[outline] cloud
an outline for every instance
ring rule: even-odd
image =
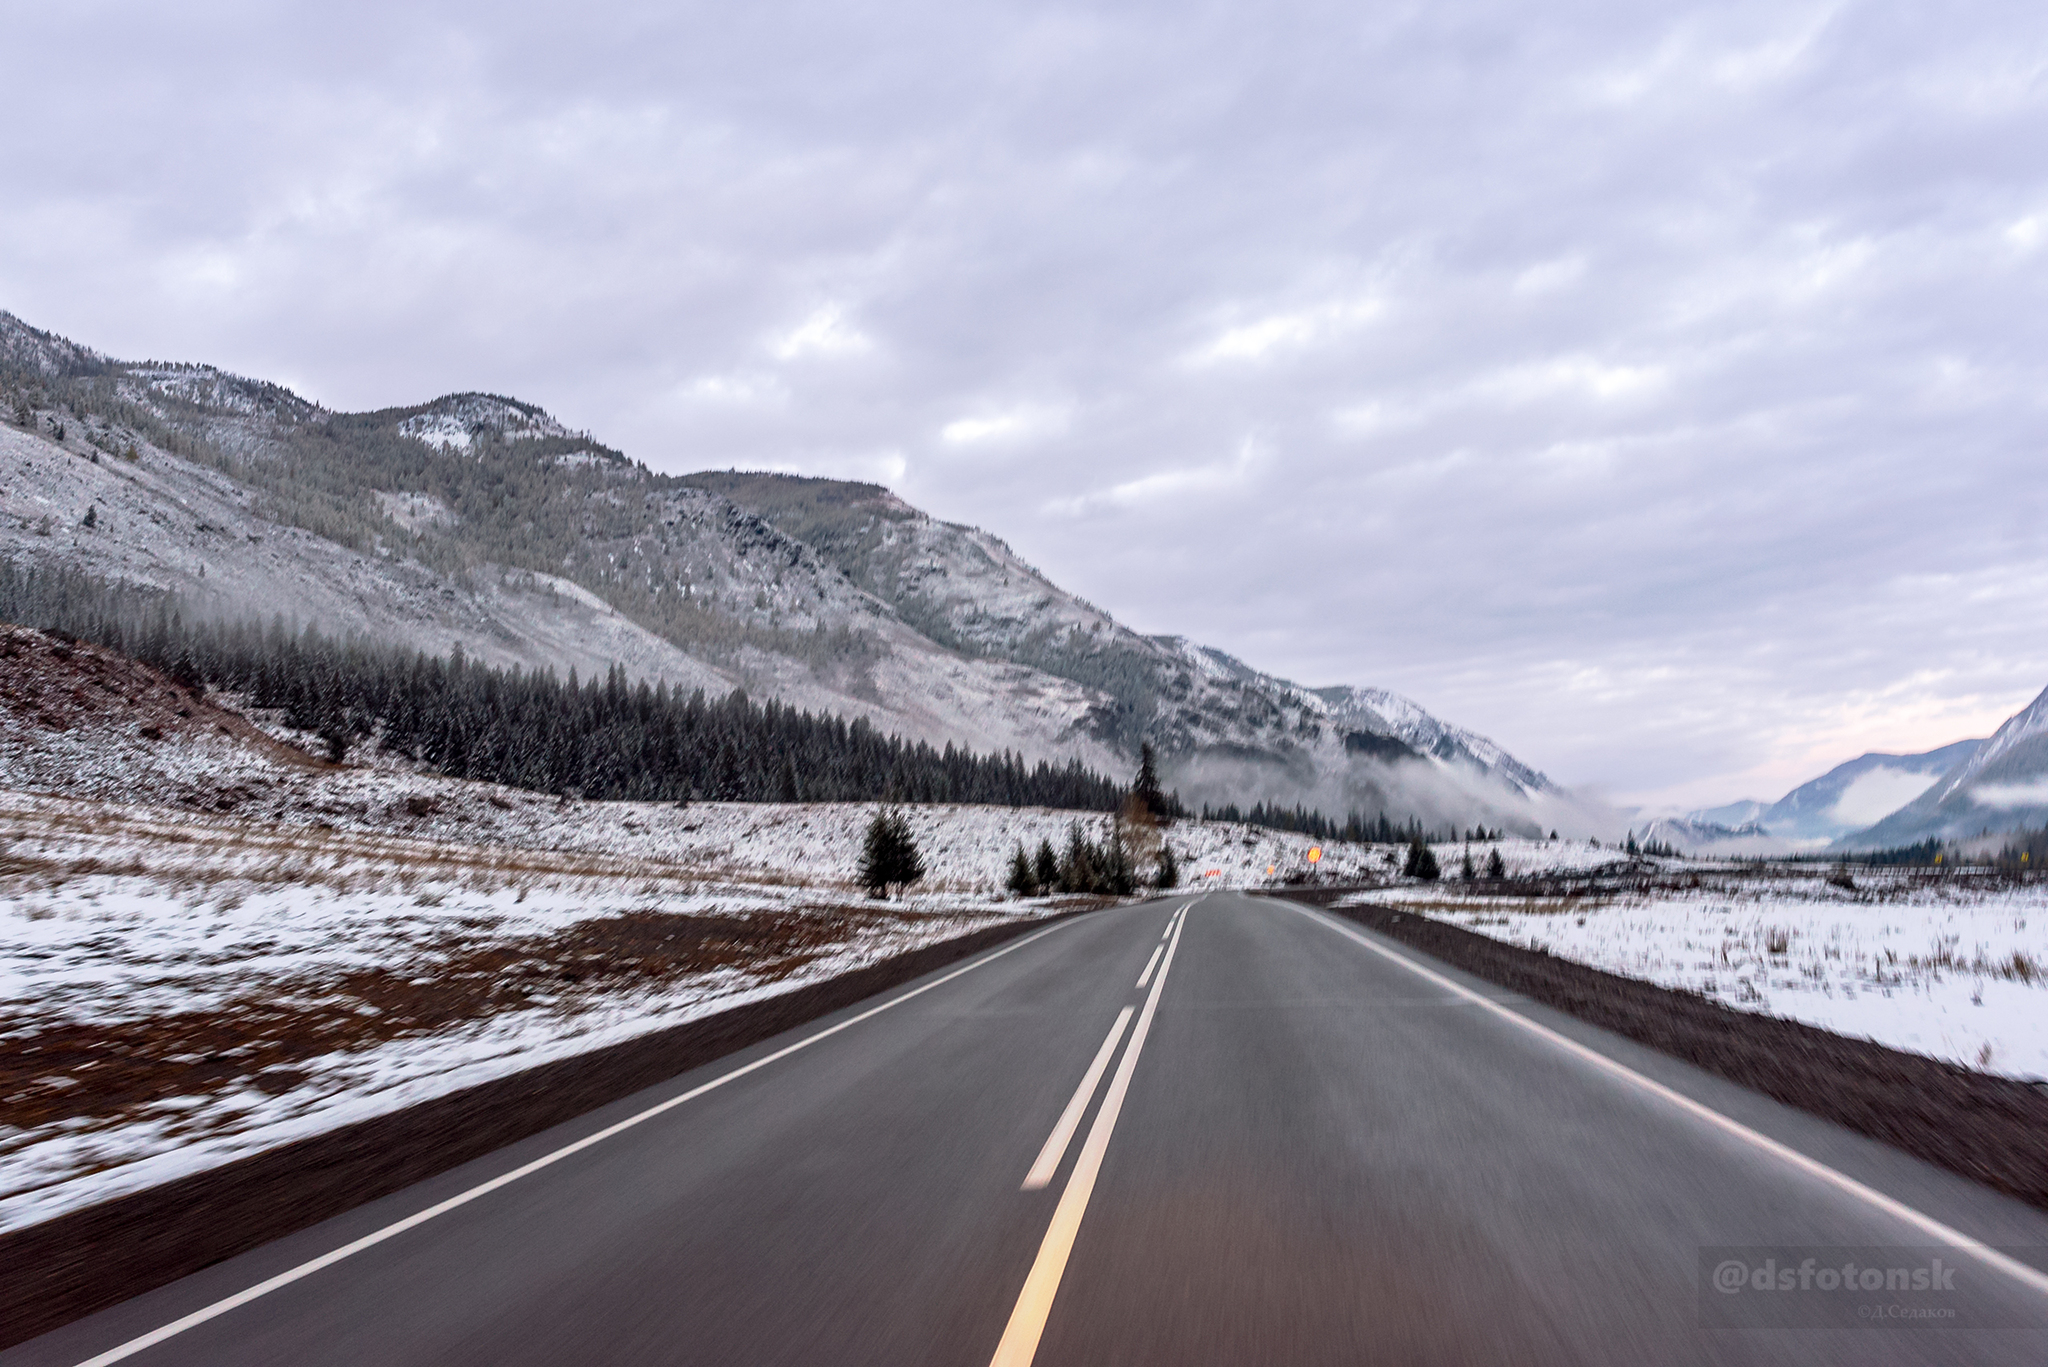
[[[1478,392],[1520,403],[1560,395],[1572,395],[1601,400],[1617,400],[1640,396],[1664,384],[1666,376],[1658,366],[1606,364],[1584,356],[1568,356],[1515,365],[1493,376],[1482,378],[1475,387]]]
[[[1066,427],[1069,417],[1064,409],[1025,405],[960,417],[945,424],[940,431],[941,440],[952,445],[960,446],[1010,442],[1033,437],[1058,433]]]
[[[699,375],[677,388],[677,397],[687,402],[733,405],[747,405],[787,400],[788,387],[776,376],[742,373]]]
[[[1163,503],[1249,488],[1268,454],[1257,439],[1249,436],[1241,441],[1232,458],[1195,466],[1167,469],[1124,481],[1099,490],[1050,501],[1048,510],[1060,516],[1077,516],[1116,509],[1153,508]]]
[[[1328,303],[1305,309],[1271,315],[1229,327],[1190,353],[1189,362],[1197,366],[1262,360],[1274,355],[1307,348],[1340,337],[1368,323],[1382,312],[1384,306],[1376,299],[1369,298]]]
[[[2002,809],[2039,806],[2048,806],[2048,780],[2038,780],[2028,784],[1984,785],[1970,790],[1970,796],[1977,805]]]
[[[1841,793],[1831,811],[1832,819],[1849,828],[1859,828],[1872,825],[1915,799],[1932,787],[1942,776],[1938,773],[1916,773],[1886,768],[1874,768],[1853,780]]]
[[[153,7],[116,0],[10,16],[11,135],[0,148],[0,306],[119,355],[212,361],[244,374],[297,377],[323,403],[371,409],[473,388],[522,396],[662,470],[738,465],[882,479],[942,517],[990,527],[1055,578],[1146,630],[1181,632],[1306,681],[1386,685],[1491,736],[1561,780],[1691,806],[1786,789],[1865,749],[1914,750],[1988,730],[2048,683],[2038,604],[2048,585],[2039,375],[2048,361],[2045,9],[1965,0],[1937,16],[1907,7],[1597,0],[1538,13],[1497,0],[1338,10],[1321,0],[1244,7],[949,5],[691,7],[611,0],[588,12],[525,6]],[[91,99],[79,100],[77,53],[92,53]]]
[[[848,323],[841,308],[836,305],[825,305],[815,310],[795,327],[773,338],[769,346],[770,353],[778,359],[786,361],[811,356],[842,356],[866,353],[874,348],[872,340]]]

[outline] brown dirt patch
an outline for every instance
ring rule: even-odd
[[[304,984],[272,984],[213,1007],[124,1022],[0,1026],[0,1124],[31,1128],[82,1118],[106,1118],[171,1097],[209,1096],[247,1083],[280,1094],[307,1078],[297,1065],[331,1054],[410,1037],[425,1037],[538,1003],[574,1012],[600,997],[660,987],[720,969],[745,968],[763,981],[780,981],[864,931],[902,921],[904,914],[885,908],[805,907],[740,915],[697,915],[643,911],[585,921],[555,933],[472,947],[455,941],[403,964],[365,969]]]
[[[0,1350],[451,1168],[1001,943],[1057,918],[991,927],[755,1003],[485,1084],[0,1236]]]
[[[151,744],[209,734],[227,737],[278,763],[304,769],[324,768],[321,762],[270,737],[246,719],[207,700],[203,690],[180,683],[143,664],[104,648],[9,624],[0,624],[0,713],[27,731],[67,732],[77,728],[133,733]]]

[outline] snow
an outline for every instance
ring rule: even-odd
[[[800,573],[773,555],[742,553],[728,520],[738,513],[720,497],[690,488],[670,492],[672,552],[697,567],[696,591],[728,604],[770,599],[769,620],[795,631],[845,624],[869,633],[880,655],[861,677],[842,677],[793,658],[748,647],[735,659],[715,659],[656,636],[571,581],[487,564],[455,581],[399,554],[363,554],[259,516],[263,501],[217,472],[144,444],[139,462],[87,459],[76,423],[72,451],[36,435],[0,424],[0,554],[23,563],[59,563],[105,578],[179,590],[195,603],[231,616],[283,614],[334,635],[356,633],[445,655],[456,647],[483,663],[600,677],[615,663],[633,678],[722,695],[737,686],[808,710],[867,717],[888,733],[1061,762],[1073,757],[1105,771],[1125,765],[1081,728],[1101,695],[1068,680],[997,659],[967,659],[937,646],[888,616],[841,576],[807,559]],[[403,525],[422,526],[447,519],[445,506],[418,493],[386,490],[377,501]],[[79,527],[89,508],[96,508],[97,530]]]
[[[1999,1074],[2036,1080],[2048,1073],[2048,886],[1991,886],[1858,870],[1854,892],[1831,887],[1814,875],[1717,877],[1709,871],[1696,891],[1547,900],[1474,895],[1449,885],[1390,888],[1345,899],[1346,904],[1398,905],[1497,939],[1667,987],[1698,992],[1736,1009],[1772,1015]]]
[[[0,1229],[12,1228],[359,1119],[805,983],[980,926],[1056,911],[1059,899],[1017,900],[1000,891],[1016,844],[1063,843],[1074,822],[1099,841],[1111,827],[1106,814],[964,806],[904,808],[931,873],[911,897],[878,909],[853,886],[862,836],[876,804],[578,803],[387,768],[302,769],[211,737],[187,747],[137,745],[135,755],[155,767],[126,774],[100,754],[101,772],[135,785],[206,780],[246,791],[248,804],[232,815],[0,790],[0,1038],[18,1042],[64,1026],[243,1017],[252,1009],[319,1012],[353,975],[384,971],[430,983],[452,954],[517,948],[628,913],[697,916],[772,912],[855,917],[854,933],[793,971],[740,965],[636,987],[568,989],[429,1033],[375,1040],[292,1063],[284,1086],[260,1087],[245,1077],[220,1090],[176,1093],[104,1114],[0,1129]],[[1245,887],[1306,868],[1307,837],[1219,823],[1179,822],[1166,833],[1193,882]],[[1329,845],[1323,866],[1356,876],[1384,866],[1385,848]]]
[[[375,497],[379,507],[391,520],[408,531],[417,533],[424,529],[453,524],[458,520],[445,503],[431,494],[378,492]]]
[[[846,896],[837,852],[794,860],[812,826],[797,819],[752,839],[743,859],[715,841],[689,848],[740,871],[715,880],[681,862],[374,838],[4,793],[0,821],[10,871],[0,906],[0,1037],[20,1041],[63,1026],[217,1017],[224,1022],[330,1005],[352,975],[382,968],[427,984],[452,955],[537,944],[572,927],[626,915],[730,916],[766,911],[813,915],[852,903],[853,934],[790,972],[786,962],[720,968],[639,987],[554,993],[429,1034],[376,1040],[292,1065],[294,1085],[266,1091],[246,1077],[224,1090],[166,1096],[107,1115],[70,1116],[54,1124],[0,1127],[0,1229],[11,1228],[308,1134],[846,971],[890,954],[1000,921],[1044,915],[1056,902],[1019,903],[957,890],[952,879],[897,904],[864,904]],[[758,813],[734,809],[709,822],[727,842],[759,829]],[[798,862],[838,875],[821,888],[803,880]]]
[[[2002,724],[1989,740],[1944,788],[1943,797],[1965,786],[2002,757],[2022,743],[2048,731],[2048,689],[2044,691],[2025,708]]]
[[[541,409],[488,395],[462,394],[446,396],[436,401],[426,410],[400,422],[399,432],[442,450],[468,451],[479,428],[491,429],[508,439],[570,436],[570,431]]]

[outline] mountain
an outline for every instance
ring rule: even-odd
[[[1974,756],[1988,743],[1982,739],[1961,741],[1929,751],[1912,754],[1869,752],[1791,790],[1774,804],[1748,801],[1688,813],[1681,821],[1703,829],[1715,826],[1734,828],[1727,839],[1739,834],[1766,835],[1809,844],[1831,841],[1868,826],[1928,791],[1950,770]]]
[[[1875,824],[1842,838],[1842,848],[1873,849],[1912,844],[1928,838],[1963,839],[1987,832],[1995,834],[2048,826],[2048,689],[2003,724],[1987,741],[1976,743],[1922,793]]]
[[[1462,826],[1582,827],[1591,819],[1542,775],[1495,744],[1382,689],[1305,688],[1178,637],[1146,637],[1048,580],[991,533],[934,519],[876,485],[735,472],[663,476],[517,398],[472,392],[368,413],[332,412],[282,387],[201,365],[118,361],[0,313],[0,454],[0,555],[176,591],[211,613],[281,615],[441,654],[456,650],[493,664],[589,674],[621,665],[630,676],[719,693],[738,687],[811,710],[863,717],[910,737],[1126,771],[1143,741],[1158,747],[1167,775],[1189,801],[1298,803]]]
[[[1387,690],[1343,687],[1310,689],[1178,636],[1147,636],[1130,630],[1097,606],[1062,590],[990,533],[930,518],[879,486],[780,474],[709,472],[683,476],[684,482],[731,499],[802,542],[928,637],[974,659],[999,660],[1083,684],[1101,697],[1083,727],[1118,754],[1130,755],[1142,740],[1158,745],[1176,782],[1191,801],[1309,801],[1329,810],[1412,812],[1430,821],[1511,825],[1524,830],[1580,815],[1546,777],[1482,736],[1440,721],[1411,701]]]
[[[1761,850],[1780,845],[1765,828],[1753,821],[1735,825],[1701,819],[1701,813],[1683,817],[1667,817],[1654,819],[1635,833],[1643,845],[1665,845],[1687,853],[1712,849],[1747,852],[1753,847]]]
[[[1773,804],[1751,799],[1712,808],[1694,810],[1671,820],[1684,824],[1731,829],[1758,824],[1765,813],[1770,810]]]

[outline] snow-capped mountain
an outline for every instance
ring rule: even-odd
[[[660,476],[521,400],[473,393],[368,413],[333,413],[279,386],[199,365],[119,362],[1,314],[0,554],[177,591],[213,612],[286,616],[493,663],[599,673],[617,662],[633,676],[717,692],[740,686],[812,710],[864,716],[905,735],[1124,771],[1142,741],[1156,745],[1169,777],[1192,802],[1294,802],[1442,824],[1545,828],[1586,824],[1545,777],[1495,744],[1382,689],[1303,687],[1177,637],[1146,637],[1048,580],[995,535],[931,518],[878,486],[743,473]]]
[[[1910,754],[1872,752],[1846,762],[1797,787],[1776,802],[1768,804],[1752,800],[1688,813],[1680,822],[1702,830],[1726,828],[1723,840],[1763,834],[1812,845],[1831,841],[1867,827],[1928,791],[1950,770],[1974,757],[1988,742],[1965,740],[1925,752]]]
[[[1921,794],[1875,824],[1842,838],[1843,847],[1862,849],[1898,846],[1932,837],[1955,839],[2048,826],[2048,689],[2040,695],[1945,772]]]
[[[1669,846],[1683,852],[1744,847],[1771,841],[1771,833],[1754,821],[1733,825],[1699,819],[1695,816],[1656,818],[1634,832],[1641,844]]]

